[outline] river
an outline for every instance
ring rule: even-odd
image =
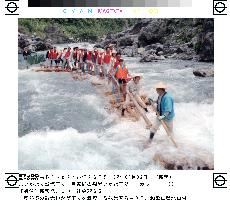
[[[107,104],[106,99],[98,93],[88,80],[82,81],[74,81],[69,73],[44,73],[23,69],[24,67],[21,56],[19,56],[18,93],[18,163],[19,169],[31,169],[35,170],[54,169],[80,170],[109,169],[164,169],[160,165],[155,163],[152,159],[154,153],[158,151],[165,152],[169,155],[173,155],[174,149],[167,138],[162,127],[155,137],[154,145],[148,149],[143,149],[143,143],[148,139],[149,131],[145,129],[143,121],[135,122],[122,119],[115,113],[108,113],[105,108]],[[157,96],[152,86],[160,80],[166,81],[169,87],[168,91],[175,97],[175,109],[176,115],[174,124],[175,130],[175,139],[179,143],[185,158],[189,158],[195,155],[213,158],[214,151],[213,144],[214,132],[213,127],[214,109],[213,105],[214,97],[214,78],[203,78],[195,77],[192,72],[194,68],[204,68],[213,67],[213,64],[179,60],[167,60],[150,63],[140,63],[138,58],[124,57],[130,72],[143,72],[142,88],[156,100]]]

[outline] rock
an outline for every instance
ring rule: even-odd
[[[198,53],[200,56],[200,61],[211,62],[215,61],[214,60],[214,32],[208,32],[204,37],[202,41],[200,43],[200,47],[198,51]]]
[[[168,56],[168,58],[177,58],[178,54],[177,53],[173,53],[173,54]]]
[[[114,36],[114,35],[110,33],[108,34],[107,35],[105,39],[107,40],[111,40]]]
[[[58,28],[53,26],[48,26],[44,28],[44,32],[47,33],[57,33],[58,32]]]
[[[128,31],[124,31],[119,33],[118,33],[115,35],[114,36],[112,39],[120,38],[125,36],[127,32]]]
[[[182,48],[180,47],[179,46],[176,50],[176,53],[180,54],[178,53],[183,53],[184,52]]]
[[[151,19],[142,19],[132,27],[130,31],[131,34],[139,34],[139,33],[143,27],[146,27],[151,21]]]
[[[24,35],[20,35],[18,41],[18,47],[22,48],[23,50],[26,46],[27,48],[30,44],[28,37]]]
[[[137,49],[137,48],[133,46],[128,46],[130,47],[125,47],[122,49],[120,49],[121,54],[123,55],[127,55],[129,57],[135,57],[133,56],[137,55],[138,50]]]
[[[141,61],[139,62],[152,62],[153,61],[151,57],[152,56],[145,56],[139,60]]]
[[[143,54],[145,50],[145,48],[141,47],[142,48],[138,48],[138,54]]]
[[[163,41],[163,37],[165,36],[167,28],[166,25],[165,21],[161,19],[153,19],[147,26],[142,28],[139,35],[138,39],[139,41],[139,45],[143,47],[144,46],[146,46],[150,44],[157,43],[162,43]]]
[[[146,55],[141,58],[140,62],[151,62],[157,60],[165,60],[165,57],[163,55],[159,56],[158,56],[154,53],[155,54],[150,54]]]
[[[159,56],[157,60],[165,60],[165,58],[162,54],[161,56]]]
[[[103,40],[103,41],[96,44],[96,47],[100,47],[104,48],[107,44],[113,43],[117,45],[116,49],[121,50],[123,54],[127,54],[129,56],[141,56],[141,61],[146,62],[150,62],[154,59],[158,60],[158,57],[163,55],[165,56],[161,58],[171,58],[187,60],[214,61],[214,46],[213,19],[140,19],[134,26],[121,32],[114,34],[108,34]],[[157,58],[154,54],[157,54]]]
[[[132,46],[134,42],[134,41],[133,37],[129,36],[125,37],[123,37],[119,39],[118,40],[118,46]]]
[[[48,50],[48,48],[46,44],[45,43],[45,42],[40,41],[36,43],[35,46],[35,51],[41,51]]]
[[[157,53],[164,50],[164,46],[162,44],[158,43],[156,45],[156,49]]]
[[[210,69],[198,69],[193,71],[193,73],[195,76],[202,77],[214,77],[214,69],[212,68]]]
[[[161,55],[165,54],[164,53],[163,51],[160,51],[156,54]]]

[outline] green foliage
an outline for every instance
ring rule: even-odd
[[[133,25],[137,22],[138,19],[109,19],[111,18],[105,19],[95,19],[91,18],[83,19],[76,19],[78,18],[72,19],[61,18],[59,19],[23,19],[21,18],[17,21],[19,21],[19,26],[25,28],[27,34],[31,34],[35,33],[39,36],[44,37],[45,33],[44,32],[44,28],[47,26],[54,26],[58,27],[60,31],[64,31],[64,34],[69,37],[72,37],[76,39],[84,39],[97,40],[105,35],[109,33],[116,33],[122,31],[124,28],[129,27]]]

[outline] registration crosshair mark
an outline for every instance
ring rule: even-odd
[[[18,7],[19,8],[15,2],[9,2],[5,8],[11,13],[15,13],[13,12],[17,11]]]

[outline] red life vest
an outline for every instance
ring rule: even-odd
[[[103,61],[103,54],[98,54],[98,64],[101,65],[102,65]]]
[[[122,69],[121,65],[118,65],[118,70],[116,72],[115,77],[118,79],[126,79],[128,75],[128,71],[127,66],[126,66]]]
[[[54,52],[50,52],[50,58],[53,59],[57,59],[58,55],[58,52],[56,51],[52,51]]]
[[[51,53],[52,53],[50,49],[48,52],[48,58],[51,59]]]
[[[95,61],[96,63],[97,55],[98,57],[98,52],[96,50],[93,54],[94,63]]]
[[[89,52],[87,52],[87,60],[90,60],[88,61],[92,60],[91,55],[91,53]]]
[[[115,68],[116,69],[120,63],[115,57],[114,69]]]
[[[106,53],[104,57],[104,62],[105,64],[109,64],[111,60],[111,52],[110,51]]]
[[[65,55],[65,58],[68,59],[70,57],[71,51],[67,51]]]

